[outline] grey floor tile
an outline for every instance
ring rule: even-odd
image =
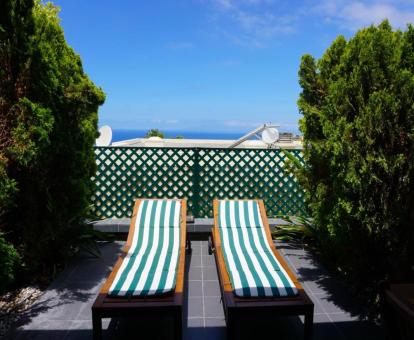
[[[223,307],[219,297],[205,297],[204,300],[204,307],[205,317],[224,317]]]
[[[345,311],[338,305],[333,301],[329,300],[331,299],[327,297],[323,297],[318,299],[324,311],[329,314],[332,313],[340,313]]]
[[[201,249],[201,247],[204,243],[204,241],[200,240],[191,240],[192,247],[195,248]]]
[[[125,241],[117,241],[113,243],[106,243],[101,249],[100,257],[108,264],[112,266],[115,264],[118,258],[121,254],[124,246],[125,245]]]
[[[193,318],[196,317],[203,317],[203,298],[201,297],[196,297],[194,298],[189,298],[186,302],[186,315]]]
[[[221,296],[220,287],[218,280],[216,281],[204,281],[203,283],[204,295],[207,297],[219,297]]]
[[[203,289],[202,288],[203,286],[202,281],[190,281],[187,283],[188,291],[188,296],[191,297],[202,297],[203,293]]]
[[[188,273],[188,280],[202,280],[202,268],[200,267],[193,267],[191,266]]]
[[[212,267],[216,268],[216,264],[215,260],[214,255],[203,255],[202,258],[203,267]]]
[[[25,326],[18,330],[15,337],[16,340],[36,339],[53,339],[60,340],[64,338],[68,332],[72,325],[72,321],[62,320],[63,321],[49,320],[42,320],[44,321],[35,322]]]
[[[310,297],[314,304],[314,314],[326,314],[326,313],[322,305],[316,297],[312,296],[310,296]]]
[[[194,256],[200,256],[202,253],[202,251],[200,243],[199,242],[201,241],[192,241],[191,244],[192,248],[191,255]]]
[[[218,278],[217,271],[215,267],[203,267],[203,279],[206,280],[218,280]]]
[[[317,294],[326,296],[328,293],[324,287],[319,283],[314,281],[306,280],[301,280],[301,282],[303,286],[308,293]]]
[[[189,317],[187,321],[187,328],[202,327],[204,327],[204,318],[202,317]]]
[[[37,316],[32,318],[32,323],[36,323],[38,320],[41,321],[46,320],[57,321],[74,320],[78,317],[79,312],[83,307],[87,300],[82,301],[76,300],[68,301],[70,300],[62,299],[60,300],[56,300],[51,303],[48,303],[47,307],[44,308],[43,312],[37,314]],[[38,308],[43,308],[42,306]]]
[[[91,306],[96,297],[99,288],[86,282],[77,282],[73,289],[68,283],[68,289],[62,290],[51,290],[42,296],[38,303],[35,304],[32,309],[33,315],[37,315],[37,318],[42,318],[50,320],[76,320],[81,312],[83,310]]]
[[[349,322],[360,321],[358,317],[357,316],[353,316],[349,313],[345,312],[336,312],[338,313],[334,313],[328,314],[328,316],[332,321],[333,322]]]
[[[291,263],[297,268],[301,269],[299,273],[300,274],[304,276],[304,279],[306,279],[306,276],[316,277],[317,276],[323,276],[328,274],[328,272],[316,262],[315,261],[312,257],[308,257],[300,255],[299,256],[295,255],[285,255],[285,258],[288,258]]]
[[[191,241],[192,249],[192,254],[197,255],[208,255],[208,242],[206,241],[197,241],[193,240]]]
[[[208,327],[218,327],[225,328],[226,326],[226,322],[224,316],[222,317],[213,317],[215,318],[207,317],[205,319],[205,326]]]
[[[202,241],[201,250],[201,255],[209,255],[208,252],[208,242],[206,241]]]
[[[94,299],[91,299],[91,300],[84,304],[84,305],[77,316],[75,321],[90,321],[92,318],[92,313],[91,308],[94,303]]]
[[[337,330],[347,339],[357,340],[374,339],[374,338],[379,340],[384,339],[384,335],[381,327],[371,322],[363,320],[359,320],[358,317],[352,316],[348,313],[336,313],[334,314],[329,314],[329,317],[332,321]]]
[[[54,289],[64,287],[64,285],[68,280],[71,276],[75,270],[78,264],[78,261],[75,262],[70,264],[51,284],[49,287],[49,289]]]
[[[330,323],[331,321],[327,315],[325,314],[314,314],[314,324],[321,323]]]
[[[101,258],[80,257],[66,269],[25,316],[26,323],[18,330],[16,339],[91,339],[91,307],[101,286],[109,273],[123,245],[123,242],[101,244],[102,254]],[[296,245],[278,242],[278,247],[290,264],[304,280],[304,287],[315,304],[314,340],[337,339],[366,340],[383,339],[381,332],[376,325],[358,319],[353,310],[354,303],[346,294],[340,283],[328,275],[326,270],[315,261],[308,253]],[[186,294],[184,305],[184,339],[211,340],[225,339],[226,331],[223,309],[220,299],[220,290],[214,258],[214,255],[207,255],[207,241],[192,241],[193,251],[187,259]],[[288,318],[278,317],[267,323],[260,319],[258,323],[252,323],[251,318],[239,326],[250,326],[241,331],[239,339],[267,339],[269,332],[277,330],[278,339],[301,339],[303,335],[303,318],[293,317]],[[145,332],[160,328],[154,339],[167,339],[171,332],[168,326],[159,327],[159,323],[154,324],[154,320],[142,323],[141,320],[103,319],[104,339],[114,339],[121,338],[136,330],[137,324]]]
[[[305,251],[301,245],[293,245],[289,243],[283,242],[276,242],[275,245],[279,252],[280,252],[284,255],[285,255],[305,256],[310,257],[310,255],[306,250]]]
[[[202,259],[201,255],[192,255],[190,256],[189,256],[187,260],[188,260],[190,267],[201,267],[202,265]]]
[[[322,305],[317,296],[313,295],[308,293],[309,296],[313,303],[313,310],[314,314],[326,314],[325,310]]]
[[[72,294],[81,297],[83,293],[85,296],[89,296],[91,294],[97,294],[103,284],[106,280],[106,278],[98,278],[93,281],[84,281],[80,279],[78,280],[70,280],[65,282],[64,286],[55,289],[60,295],[65,294]]]
[[[67,280],[68,281],[90,281],[94,282],[98,279],[99,280],[104,279],[111,273],[113,265],[108,263],[101,258],[97,259],[89,259],[81,261]]]

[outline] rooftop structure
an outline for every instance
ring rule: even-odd
[[[121,141],[112,143],[112,146],[124,146],[147,147],[188,147],[195,148],[193,147],[212,148],[228,148],[235,141],[231,140],[201,139],[163,139],[159,137],[151,137],[149,138],[139,138]],[[298,138],[282,134],[280,141],[274,144],[274,148],[297,149],[302,149],[302,141]],[[267,144],[260,140],[248,140],[235,147],[241,149],[245,148],[264,149],[270,148]]]

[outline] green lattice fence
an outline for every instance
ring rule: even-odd
[[[141,197],[154,198],[188,198],[188,214],[198,217],[212,217],[212,202],[214,198],[263,198],[269,216],[286,215],[306,215],[303,192],[293,175],[285,169],[286,157],[282,150],[268,149],[233,149],[211,148],[159,148],[137,147],[96,147],[97,174],[93,179],[96,185],[96,191],[93,200],[94,213],[100,218],[127,217],[131,215],[134,200]],[[303,161],[301,150],[288,150]]]

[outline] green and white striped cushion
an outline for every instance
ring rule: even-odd
[[[242,297],[273,297],[292,296],[297,295],[298,291],[294,284],[273,253],[268,243],[262,219],[260,215],[260,209],[257,201],[223,201],[222,199],[219,203],[219,211],[218,223],[221,240],[221,244],[226,265],[234,291],[235,295]]]
[[[118,297],[129,296],[138,296],[159,295],[174,291],[176,283],[176,276],[180,247],[180,222],[181,202],[174,200],[142,200],[137,213],[133,238],[130,249],[124,259],[109,290],[109,295]]]

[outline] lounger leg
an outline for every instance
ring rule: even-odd
[[[181,340],[182,338],[182,311],[180,310],[178,310],[175,314],[174,326],[175,330],[174,329],[175,335],[175,340]]]
[[[101,340],[102,336],[102,320],[100,316],[95,313],[92,313],[93,329],[93,339],[96,340]]]
[[[236,326],[235,322],[234,317],[229,314],[227,317],[227,323],[226,321],[227,331],[227,339],[230,340],[236,340]]]
[[[192,251],[192,246],[190,238],[189,238],[187,234],[186,247],[186,251],[189,253],[193,252]]]
[[[312,339],[313,327],[313,311],[306,314],[305,315],[304,334],[304,339],[306,340],[310,340]]]

